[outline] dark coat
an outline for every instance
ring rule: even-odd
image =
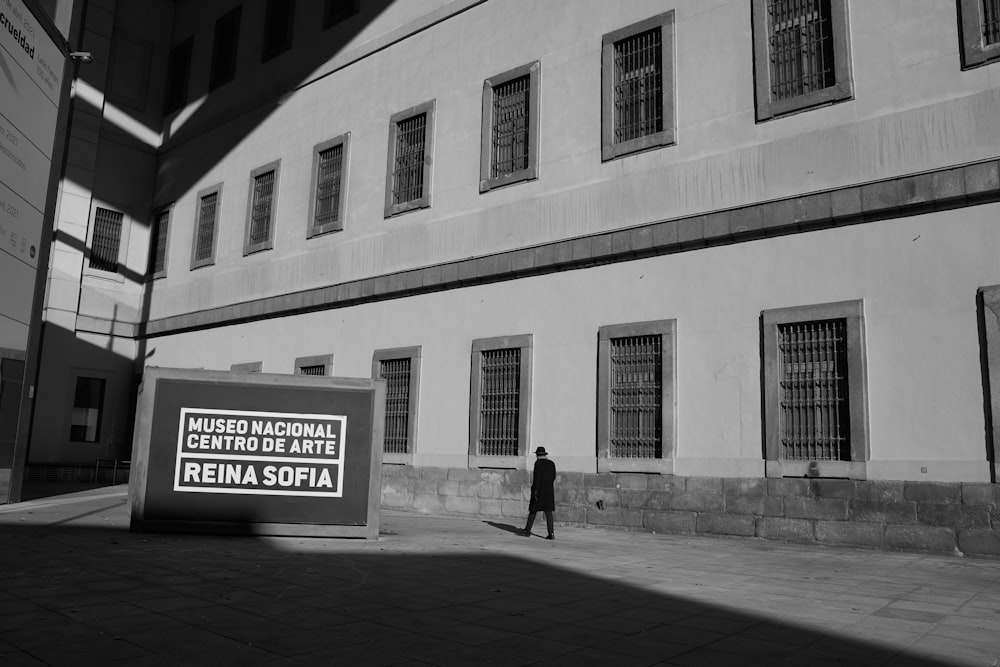
[[[529,505],[529,512],[554,511],[554,482],[557,474],[555,464],[546,458],[540,458],[535,461],[532,477],[531,498]]]

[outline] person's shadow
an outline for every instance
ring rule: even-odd
[[[495,522],[493,521],[487,521],[483,522],[491,526],[514,534],[520,535],[523,533],[523,529],[509,524]]]

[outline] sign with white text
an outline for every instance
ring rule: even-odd
[[[181,408],[174,485],[174,491],[185,492],[262,495],[341,497],[343,468],[347,416]]]

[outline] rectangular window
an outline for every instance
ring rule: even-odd
[[[768,476],[793,476],[865,478],[868,449],[863,309],[861,300],[763,311],[761,318],[764,340],[764,405],[766,471]]]
[[[850,461],[849,443],[850,439],[847,381],[846,324],[844,318],[814,322],[781,324],[777,326],[779,357],[779,435],[782,459],[800,461]]]
[[[264,27],[262,62],[266,61],[289,49],[292,44],[295,0],[268,0],[266,7],[266,17]]]
[[[70,431],[70,440],[74,442],[85,442],[89,443],[98,442],[100,434],[106,379],[81,376],[77,377],[75,389]]]
[[[348,133],[314,146],[313,157],[312,191],[314,195],[311,204],[310,221],[306,237],[312,237],[329,232],[343,230],[346,199],[347,168],[350,134]]]
[[[324,376],[329,376],[333,375],[333,361],[334,358],[332,354],[329,355],[321,355],[295,358],[295,374],[301,375]]]
[[[168,113],[177,109],[184,105],[187,100],[193,45],[193,36],[171,48],[168,61],[167,82],[164,101],[164,112]]]
[[[674,100],[674,13],[670,11],[604,35],[602,42],[602,156],[604,160],[651,148],[676,143]]]
[[[93,232],[90,252],[89,267],[101,271],[113,273],[118,273],[118,264],[123,224],[123,213],[98,207],[95,211]]]
[[[474,467],[524,467],[529,444],[531,392],[532,335],[477,340],[473,342],[470,435],[470,453]]]
[[[598,433],[599,471],[662,473],[671,473],[675,435],[675,320],[658,321],[604,326],[598,332]]]
[[[247,226],[244,247],[244,255],[273,248],[273,223],[276,206],[279,168],[280,162],[275,162],[254,170],[251,174],[251,182],[248,200]]]
[[[378,350],[373,354],[372,371],[373,379],[385,381],[385,393],[383,441],[383,462],[412,464],[415,447],[418,393],[421,353],[421,347],[415,347]]]
[[[435,102],[431,101],[393,115],[390,121],[386,187],[385,217],[416,209],[430,207],[432,150],[433,144],[433,125]]]
[[[130,108],[144,113],[146,109],[153,47],[151,42],[128,33],[116,27],[112,35],[112,42],[107,83],[107,98],[116,105]]]
[[[213,90],[233,79],[236,70],[241,12],[241,7],[236,7],[216,21],[210,71],[209,90]]]
[[[203,190],[198,193],[197,219],[194,228],[194,239],[192,249],[192,269],[213,264],[215,255],[215,249],[218,227],[217,222],[221,213],[221,184]]]
[[[1000,60],[1000,0],[959,0],[959,6],[961,22],[961,39],[963,68],[969,68],[987,64]]]
[[[854,95],[850,70],[847,9],[846,0],[754,0],[752,5],[757,103],[757,120],[762,120],[816,106],[849,99]]]
[[[170,214],[171,210],[167,207],[161,210],[154,215],[150,241],[150,253],[148,271],[148,275],[153,278],[158,278],[166,275],[166,263]]]
[[[540,63],[536,61],[484,81],[481,159],[480,192],[486,192],[494,188],[537,177],[538,125]]]
[[[335,25],[340,23],[358,12],[359,0],[325,0],[323,12],[323,30],[328,29]]]

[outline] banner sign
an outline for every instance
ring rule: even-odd
[[[173,490],[181,492],[262,495],[341,497],[343,492],[344,453],[347,416],[329,415],[181,408]]]

